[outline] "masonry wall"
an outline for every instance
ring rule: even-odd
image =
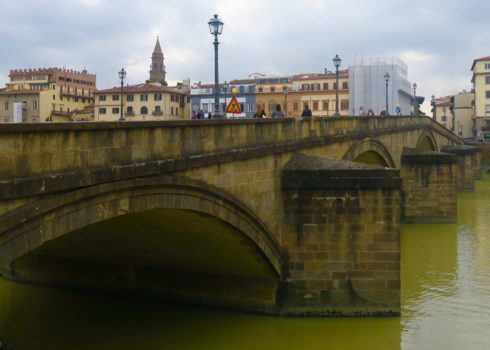
[[[288,293],[288,299],[284,308],[285,313],[308,313],[314,310],[318,313],[329,314],[354,315],[399,314],[400,282],[400,245],[399,226],[400,194],[398,190],[352,190],[288,190],[285,196],[285,238],[282,243],[289,256],[290,283]]]
[[[457,209],[456,183],[458,176],[458,167],[456,163],[456,156],[448,154],[439,154],[435,152],[431,154],[423,154],[403,155],[402,160],[401,174],[402,180],[402,209],[401,214],[402,222],[411,223],[433,223],[456,222]]]

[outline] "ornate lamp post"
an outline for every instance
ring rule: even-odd
[[[287,102],[288,88],[289,87],[285,86],[283,88],[284,97],[285,101],[284,108],[284,113],[287,118]]]
[[[218,44],[219,46],[218,35],[222,34],[223,27],[224,23],[219,19],[216,13],[213,18],[209,20],[208,24],[209,26],[210,32],[214,37],[215,64],[215,103],[214,117],[220,117],[221,115],[220,110],[218,90],[219,79],[218,66]]]
[[[123,67],[118,73],[121,80],[121,87],[120,106],[120,116],[119,121],[124,121],[123,108],[123,92],[124,80],[127,74]]]
[[[388,106],[388,84],[390,77],[389,73],[387,71],[384,75],[384,77],[386,84],[386,107],[385,109],[386,115],[389,115]]]
[[[414,107],[414,115],[418,115],[417,107],[416,96],[416,91],[417,85],[414,81],[413,86],[413,91]]]
[[[433,94],[431,97],[432,113],[432,119],[435,120],[436,120],[436,104],[435,97]]]
[[[224,110],[225,118],[227,115],[226,111],[227,101],[227,94],[229,86],[229,82],[228,84],[226,80],[225,80],[223,85],[224,101]]]
[[[340,116],[339,111],[338,90],[339,92],[339,78],[338,80],[339,74],[339,68],[341,64],[341,58],[340,58],[337,53],[333,59],[333,63],[336,69],[336,97],[335,112],[334,116]]]

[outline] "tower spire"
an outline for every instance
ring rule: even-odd
[[[158,82],[164,85],[167,85],[165,78],[166,73],[165,69],[164,60],[164,56],[160,44],[158,35],[155,46],[151,58],[152,62],[150,68],[150,77],[149,82]]]

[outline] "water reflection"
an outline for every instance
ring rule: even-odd
[[[488,176],[484,181],[477,182],[477,193],[460,195],[458,199],[458,223],[439,225],[402,225],[402,318],[365,318],[333,319],[317,318],[308,319],[271,317],[163,304],[159,302],[138,300],[13,283],[0,279],[0,334],[10,343],[14,350],[25,349],[183,349],[372,349],[487,349],[490,345],[490,235],[490,180]]]

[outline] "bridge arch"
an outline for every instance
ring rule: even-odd
[[[355,161],[364,163],[383,166],[391,168],[395,168],[396,167],[392,157],[390,153],[385,145],[379,141],[374,139],[366,139],[354,142],[349,148],[343,158],[345,160]]]
[[[244,203],[221,190],[191,179],[180,177],[153,177],[149,178],[141,178],[89,187],[70,192],[57,197],[31,204],[0,221],[1,236],[10,238],[6,241],[0,241],[0,266],[8,271],[10,263],[39,248],[45,244],[88,227],[113,220],[143,213],[151,213],[152,218],[163,215],[167,211],[166,218],[170,218],[176,213],[184,213],[183,218],[201,218],[199,222],[213,220],[218,223],[215,227],[229,229],[237,235],[239,243],[254,254],[254,259],[260,260],[265,274],[279,280],[284,278],[285,264],[283,251],[277,240],[264,224]]]
[[[418,151],[438,151],[437,143],[433,134],[430,130],[426,129],[424,129],[420,131],[417,142],[416,149]]]

